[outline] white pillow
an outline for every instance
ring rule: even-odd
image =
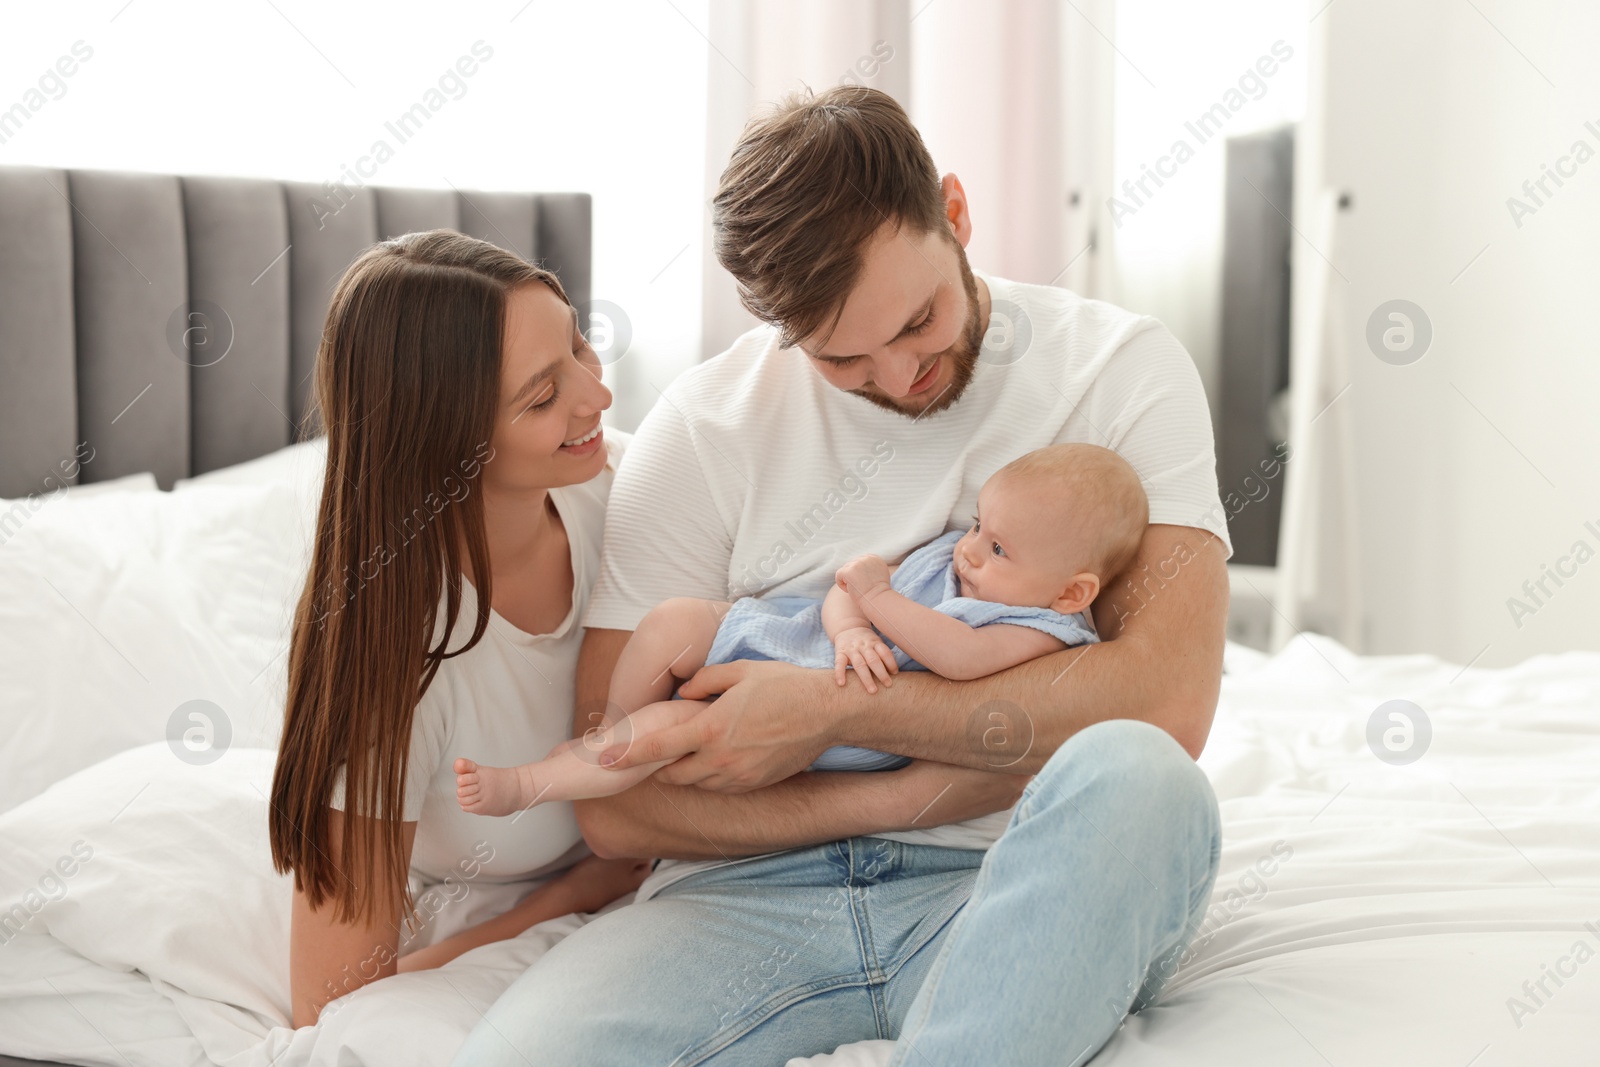
[[[135,745],[164,739],[179,705],[201,698],[217,705],[231,744],[275,745],[281,721],[288,628],[305,575],[312,517],[306,493],[280,482],[256,485],[193,484],[181,492],[70,492],[45,504],[0,544],[0,812],[74,771]],[[191,720],[180,714],[176,721],[180,734]]]
[[[0,900],[23,907],[28,933],[48,934],[86,959],[114,971],[139,971],[157,982],[246,1013],[240,1024],[255,1031],[288,1022],[288,958],[291,881],[272,870],[267,838],[267,798],[276,753],[264,749],[234,748],[206,766],[185,763],[164,743],[128,751],[58,783],[37,798],[0,817]],[[22,920],[14,907],[0,922]]]
[[[174,492],[202,486],[231,485],[284,485],[315,488],[319,487],[326,456],[326,437],[318,437],[308,441],[290,445],[260,457],[176,482]]]

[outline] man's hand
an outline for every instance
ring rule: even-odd
[[[877,681],[887,686],[892,684],[892,676],[899,671],[898,663],[888,645],[872,627],[855,627],[841,632],[834,638],[835,653],[835,682],[842,687],[848,684],[847,667],[852,668],[868,693],[875,694],[878,689]]]
[[[721,693],[720,697],[686,722],[637,738],[630,748],[608,764],[613,752],[602,753],[601,764],[619,769],[676,759],[653,776],[656,781],[674,785],[693,785],[724,793],[747,792],[780,781],[809,767],[833,741],[823,695],[834,691],[828,672],[800,668],[774,661],[738,661],[703,668],[678,690],[685,699],[702,700]]]
[[[868,554],[855,558],[836,571],[836,583],[858,601],[890,585],[891,570],[880,556]]]

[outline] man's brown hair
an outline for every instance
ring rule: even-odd
[[[862,269],[865,244],[886,222],[895,224],[910,237],[947,229],[946,203],[930,153],[903,108],[889,94],[862,86],[838,86],[813,95],[809,90],[789,96],[747,125],[723,174],[713,204],[714,245],[718,260],[735,278],[742,303],[753,315],[779,328],[781,345],[791,346],[805,339],[830,334]]]

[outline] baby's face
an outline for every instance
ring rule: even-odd
[[[990,479],[979,493],[978,522],[955,544],[954,565],[962,596],[1013,606],[1050,607],[1062,594],[1074,572],[1062,541],[1065,531],[1050,528],[1040,509],[1003,479]]]

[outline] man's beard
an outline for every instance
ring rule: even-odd
[[[904,402],[880,393],[854,389],[849,392],[887,410],[915,419],[947,409],[958,401],[973,378],[980,355],[984,331],[975,278],[962,248],[957,247],[958,262],[968,307],[968,319],[957,342],[934,358],[934,363],[949,358],[953,369],[952,378],[941,392],[926,404],[914,409],[903,406]]]

